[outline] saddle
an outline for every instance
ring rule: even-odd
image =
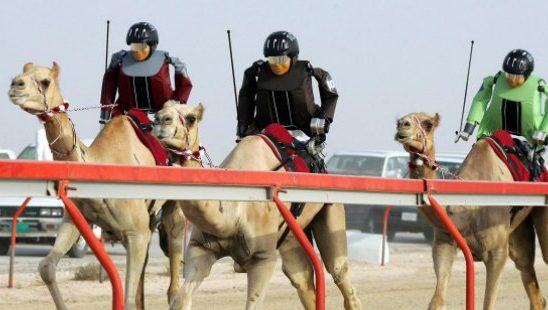
[[[164,148],[160,142],[151,132],[152,124],[146,113],[137,108],[133,108],[125,112],[125,115],[131,120],[130,124],[131,123],[139,139],[151,152],[155,160],[157,166],[167,166],[170,164],[168,155],[168,151]]]
[[[535,155],[533,161],[530,160],[528,154],[533,151],[531,146],[527,142],[511,136],[507,131],[501,130],[497,130],[490,136],[485,138],[486,140],[501,160],[505,162],[511,173],[515,181],[548,182],[548,172],[544,164],[544,159],[538,154]]]
[[[307,150],[306,143],[293,138],[287,129],[279,124],[275,123],[269,125],[258,135],[269,145],[276,157],[280,160],[281,164],[273,170],[277,170],[283,166],[287,171],[296,172],[327,173],[323,159],[321,157],[311,155]]]

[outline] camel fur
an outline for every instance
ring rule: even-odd
[[[545,213],[541,210],[536,210],[532,213],[532,207],[523,208],[512,216],[511,207],[454,206],[445,209],[466,241],[471,250],[475,260],[482,261],[486,268],[486,285],[484,296],[483,309],[495,310],[495,302],[501,273],[509,254],[522,276],[522,280],[530,300],[530,309],[545,309],[546,302],[540,291],[534,268],[534,237],[533,222],[537,225],[542,224],[536,213]],[[437,179],[432,165],[435,161],[434,133],[440,122],[440,117],[437,113],[433,116],[422,112],[409,114],[397,120],[397,131],[394,139],[401,143],[410,157],[410,177],[416,179]],[[437,282],[434,294],[427,309],[446,309],[445,296],[457,248],[455,243],[430,206],[424,205],[418,209],[435,227],[432,255]],[[458,173],[458,178],[468,180],[505,181],[513,181],[512,175],[505,164],[498,157],[485,140],[478,140],[465,159]],[[542,239],[541,244],[547,244],[546,222],[545,214],[538,240]],[[543,247],[543,254],[547,251]]]
[[[85,146],[78,137],[73,124],[66,111],[55,111],[65,103],[58,86],[59,66],[54,62],[52,67],[34,66],[31,62],[24,65],[23,73],[13,78],[9,92],[10,101],[26,112],[39,117],[43,120],[48,140],[55,160],[143,166],[155,166],[155,161],[150,151],[140,142],[127,116],[117,116],[107,123],[89,147]],[[144,309],[144,273],[151,236],[150,221],[150,201],[135,199],[72,199],[89,223],[97,224],[111,239],[119,241],[127,249],[124,305],[126,309]],[[79,237],[79,232],[66,212],[52,250],[41,262],[39,266],[40,275],[47,286],[58,310],[66,308],[56,280],[55,270],[59,261]]]
[[[271,277],[276,260],[276,244],[282,232],[278,230],[278,226],[283,220],[274,203],[253,202],[192,201],[179,202],[185,216],[193,223],[189,247],[185,252],[185,283],[176,296],[168,292],[171,309],[191,309],[191,296],[211,270],[213,263],[223,256],[231,256],[235,261],[235,269],[248,274],[248,296],[245,309],[258,309],[265,295],[268,282]],[[319,249],[328,271],[344,296],[344,309],[360,309],[361,305],[355,290],[349,282],[344,211],[344,207],[340,204],[323,207],[323,204],[308,204],[297,221],[303,226],[311,225]],[[305,309],[315,309],[314,273],[306,255],[291,233],[278,249],[282,258],[283,271],[297,289],[299,297]],[[221,168],[269,171],[278,166],[279,162],[270,149],[260,137],[250,136],[243,139],[221,164]],[[182,107],[167,104],[158,113],[155,131],[165,144],[183,145],[184,135],[172,136],[166,133],[182,132],[174,127],[182,128],[182,124],[174,125],[176,119],[185,120],[187,114],[181,111]],[[174,267],[179,262],[170,250],[170,266]],[[174,106],[178,108],[178,113],[184,118],[175,118]],[[174,225],[175,221],[167,221],[166,225]],[[182,239],[174,235],[169,235],[174,239]],[[164,134],[159,134],[162,126]],[[165,227],[168,231],[173,228]],[[172,276],[177,274],[171,271]]]

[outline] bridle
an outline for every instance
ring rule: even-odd
[[[208,161],[208,165],[210,168],[213,167],[212,161],[204,146],[198,144],[198,150],[192,151],[191,146],[196,144],[198,137],[198,132],[199,128],[196,129],[196,134],[194,142],[190,143],[191,136],[190,135],[190,129],[188,125],[184,116],[178,111],[177,111],[179,119],[181,123],[186,130],[185,134],[186,138],[186,142],[184,148],[180,150],[171,148],[165,148],[170,152],[180,157],[178,164],[182,166],[189,161],[193,160],[198,162],[202,168],[204,168],[204,164],[201,156],[202,150]],[[176,136],[178,132],[179,128],[176,128],[174,136]]]
[[[57,151],[53,146],[61,137],[62,128],[61,123],[57,117],[55,117],[55,114],[62,113],[66,113],[69,107],[69,103],[65,101],[60,105],[50,109],[48,105],[48,99],[45,93],[45,91],[40,82],[33,78],[35,85],[43,99],[44,110],[43,112],[33,113],[32,114],[37,116],[40,121],[44,123],[51,119],[55,120],[59,129],[58,134],[52,141],[48,143],[52,152],[56,155],[61,158],[65,158],[71,155],[77,146],[76,133],[74,124],[70,118],[68,118],[71,124],[72,136],[73,136],[72,147],[65,153]]]
[[[460,179],[460,177],[441,165],[440,163],[427,156],[425,152],[428,146],[428,141],[426,131],[422,123],[416,115],[413,115],[412,117],[418,128],[419,128],[422,140],[422,150],[419,152],[411,150],[406,146],[403,148],[407,149],[405,150],[416,157],[415,161],[409,161],[408,166],[409,170],[415,170],[421,167],[426,167],[430,169],[434,172],[438,170],[442,173],[442,178],[445,179],[445,174],[450,175],[457,179]]]

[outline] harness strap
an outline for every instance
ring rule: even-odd
[[[299,203],[293,202],[290,207],[290,211],[292,215],[296,218],[301,215],[304,209],[304,203],[300,202]],[[285,229],[280,237],[277,242],[276,249],[280,248],[279,247],[283,242],[287,236],[290,230],[287,224]],[[282,221],[278,226],[278,230],[280,230],[286,222]]]

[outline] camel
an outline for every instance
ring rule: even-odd
[[[245,309],[258,309],[264,297],[267,284],[272,275],[276,260],[276,244],[282,233],[278,227],[283,220],[273,203],[256,202],[194,201],[184,201],[179,204],[185,215],[193,224],[189,246],[185,253],[185,283],[177,294],[173,294],[171,285],[167,295],[171,309],[191,309],[191,296],[208,274],[214,262],[225,256],[231,256],[235,262],[235,271],[248,273],[248,296]],[[361,305],[356,293],[349,280],[344,215],[344,206],[339,204],[324,207],[320,204],[307,204],[298,220],[302,226],[310,225],[328,271],[333,277],[344,298],[344,309],[359,309]],[[284,272],[298,292],[301,301],[306,309],[315,309],[314,277],[312,268],[304,252],[293,235],[289,234],[278,249],[283,261],[282,266]],[[250,136],[243,139],[222,163],[221,167],[226,169],[271,170],[278,166],[279,162],[267,144],[259,136]],[[181,134],[184,124],[175,125],[176,121],[188,120],[182,106],[175,112],[174,107],[166,103],[163,109],[158,112],[154,132],[160,137],[165,145],[179,146],[188,144],[188,140],[193,134]],[[176,216],[175,220],[165,221],[167,231],[175,231],[169,237],[181,245],[181,230],[172,228],[182,221],[182,216]],[[170,264],[177,272],[171,271],[172,277],[177,275],[179,259],[176,254],[172,254],[170,240]],[[180,251],[180,246],[173,251]],[[183,117],[177,117],[177,113]]]
[[[151,152],[141,143],[132,126],[129,119],[125,116],[116,117],[106,124],[90,146],[86,147],[77,136],[75,128],[65,110],[66,106],[58,86],[59,66],[54,62],[51,69],[44,66],[36,66],[31,63],[24,64],[23,72],[12,80],[9,95],[11,101],[26,112],[36,116],[43,121],[49,143],[55,160],[146,166],[155,166],[155,161]],[[101,227],[110,239],[120,241],[127,251],[124,305],[126,309],[142,309],[144,305],[144,270],[148,254],[148,248],[151,237],[150,218],[151,202],[143,200],[101,199],[74,199],[75,203],[88,221]],[[52,250],[39,264],[39,271],[51,294],[57,309],[66,309],[64,302],[56,281],[55,269],[59,261],[79,237],[79,231],[66,213],[65,214]]]
[[[483,309],[494,309],[501,272],[509,254],[521,274],[522,281],[530,301],[530,309],[545,309],[546,302],[540,291],[534,268],[534,237],[533,222],[535,228],[540,228],[538,236],[541,244],[548,245],[547,222],[544,210],[534,210],[530,207],[524,208],[512,215],[510,206],[494,208],[474,206],[447,207],[446,211],[469,245],[475,260],[481,260],[486,266],[486,285],[484,296]],[[397,120],[397,132],[394,139],[401,143],[410,156],[410,177],[416,179],[435,179],[435,159],[434,132],[440,122],[440,115],[431,116],[422,112],[409,114]],[[455,243],[438,218],[431,207],[424,205],[418,209],[435,227],[435,234],[432,250],[432,254],[437,282],[434,294],[427,309],[445,309],[445,295],[457,247]],[[484,139],[479,139],[473,146],[459,170],[457,178],[468,180],[513,181],[512,174]],[[543,246],[543,255],[546,261],[548,250]]]
[[[199,154],[200,150],[199,135],[198,136],[199,123],[202,119],[205,108],[201,103],[196,107],[185,104],[179,104],[175,101],[170,100],[165,103],[162,109],[157,112],[155,118],[155,124],[152,132],[170,152],[170,162],[178,164],[183,167],[196,168],[201,168],[203,165],[200,157],[194,154]],[[167,201],[162,208],[162,223],[165,234],[167,255],[169,257],[170,273],[170,283],[168,289],[168,304],[175,297],[180,286],[179,281],[179,276],[181,269],[181,262],[184,255],[185,218],[180,205],[185,201]]]

